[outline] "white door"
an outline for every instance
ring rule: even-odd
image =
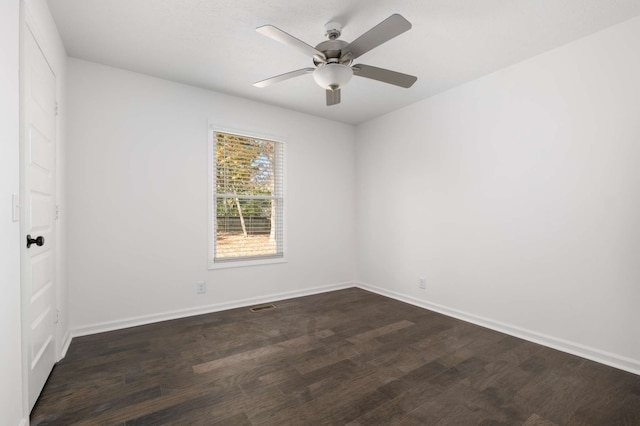
[[[56,122],[56,83],[55,76],[31,32],[25,32],[24,49],[23,98],[24,106],[23,115],[24,135],[22,149],[22,225],[23,235],[22,262],[23,326],[28,372],[29,410],[33,407],[55,363],[55,324],[57,320],[55,278],[55,231],[54,227],[55,213],[55,144]]]

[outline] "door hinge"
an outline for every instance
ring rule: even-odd
[[[58,220],[60,215],[60,210],[59,205],[56,205],[55,208],[55,220]]]
[[[55,114],[57,117],[59,110],[59,108],[57,100],[55,103]]]
[[[58,324],[59,323],[60,315],[60,310],[58,309],[56,309],[54,319],[54,324]]]

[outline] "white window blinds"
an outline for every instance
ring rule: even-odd
[[[214,263],[244,260],[252,260],[283,257],[283,147],[281,142],[255,138],[215,131],[214,136],[214,195],[213,199],[214,207]]]

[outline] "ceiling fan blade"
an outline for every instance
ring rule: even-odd
[[[304,68],[298,70],[289,72],[263,80],[257,82],[253,84],[256,87],[263,88],[282,81],[302,75],[314,72],[316,68]]]
[[[352,67],[355,76],[363,77],[406,88],[410,87],[417,81],[417,77],[382,68],[361,64],[357,64]]]
[[[313,47],[272,25],[265,25],[260,27],[256,28],[257,32],[279,42],[294,48],[309,56],[317,56],[323,60],[327,60],[324,54]]]
[[[338,88],[334,90],[326,90],[326,102],[327,106],[330,106],[338,104],[341,102],[341,92],[340,88]]]
[[[350,52],[354,59],[395,37],[407,31],[412,27],[411,23],[399,14],[394,14],[375,26],[355,40],[343,49],[343,52]]]

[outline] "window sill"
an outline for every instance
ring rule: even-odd
[[[286,257],[279,257],[275,258],[260,259],[248,260],[240,260],[221,262],[210,262],[208,268],[210,270],[223,269],[241,267],[247,267],[265,265],[287,263]]]

